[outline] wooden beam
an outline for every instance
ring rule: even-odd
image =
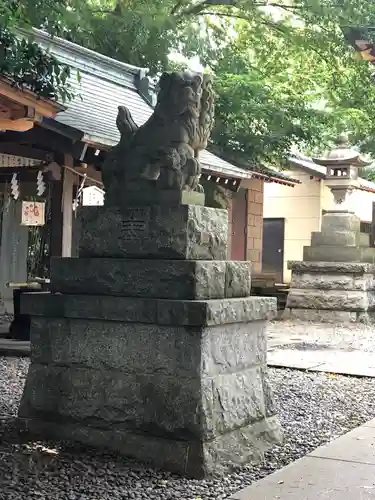
[[[82,175],[86,174],[88,180],[93,180],[99,182],[97,183],[102,183],[102,176],[100,171],[96,170],[93,166],[89,165],[85,168],[81,166],[75,166],[74,169],[78,174],[82,174]]]
[[[14,132],[7,132],[3,134],[0,134],[0,148],[2,143],[25,144],[29,144],[38,149],[56,153],[67,154],[65,153],[72,154],[75,145],[70,139],[51,131],[42,128],[38,126],[34,126],[34,128],[21,134]],[[82,144],[81,149],[84,148]]]
[[[100,170],[100,168],[104,161],[108,151],[103,151],[102,149],[98,155],[94,154],[96,153],[96,149],[91,147],[87,149],[83,162],[84,162],[90,165],[94,165],[96,167]]]
[[[41,128],[46,129],[68,138],[74,142],[79,141],[84,137],[84,132],[80,130],[64,124],[50,118],[43,118],[39,125]]]
[[[231,191],[236,192],[238,191],[241,185],[241,179],[225,177],[221,176],[216,173],[211,173],[206,169],[202,172],[201,179],[206,180],[219,185]]]
[[[70,154],[73,147],[73,142],[69,139],[54,132],[46,130],[36,125],[33,130],[29,132],[30,138],[34,144],[38,146],[42,149],[47,148],[52,151]]]
[[[12,131],[8,131],[0,134],[0,144],[2,143],[23,144],[32,144],[33,142],[32,138],[33,138],[32,134],[34,129],[29,130],[31,131],[27,131],[20,135],[19,133]]]
[[[36,121],[40,120],[40,116],[36,113],[35,108],[30,106],[17,106],[17,108],[13,109],[12,108],[11,117],[14,120],[25,119],[29,119],[35,121]]]
[[[0,130],[12,131],[21,132],[25,132],[31,130],[34,126],[34,122],[32,119],[26,118],[21,118],[19,119],[0,119]]]
[[[4,154],[16,156],[49,162],[52,162],[54,159],[54,154],[48,151],[45,151],[28,146],[24,146],[12,143],[0,143],[0,154]]]
[[[2,78],[0,81],[0,95],[12,101],[25,106],[30,106],[35,108],[36,112],[42,116],[49,117],[55,117],[58,111],[62,111],[66,108],[60,104],[51,100],[41,98],[32,92],[26,89],[22,90],[12,86],[12,82]]]
[[[32,129],[21,134],[10,131],[0,135],[0,149],[3,142],[14,145],[17,144],[29,144],[38,149],[55,153],[55,158],[58,158],[57,153],[63,154],[70,154],[77,162],[91,164],[98,167],[103,163],[107,152],[103,151],[96,155],[97,148],[92,147],[79,140],[75,141],[65,135],[60,134],[49,129],[43,128],[38,125]],[[82,160],[82,153],[85,154]],[[55,160],[61,163],[61,160]]]

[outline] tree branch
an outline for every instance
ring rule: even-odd
[[[121,16],[122,12],[122,8],[121,1],[119,0],[115,3],[117,4],[111,9],[93,9],[92,12],[94,14],[110,14],[116,16]]]
[[[213,7],[227,6],[228,7],[236,7],[237,0],[203,0],[198,3],[194,5],[191,5],[185,9],[182,9],[178,15],[180,16],[184,16],[199,15],[202,10],[206,8]],[[183,2],[181,0],[176,3],[181,7]]]
[[[286,5],[275,2],[264,2],[263,5],[261,4],[255,4],[256,6],[267,6],[280,8],[284,10],[290,11],[294,12],[293,11],[299,10],[304,8],[304,6],[300,5]]]
[[[203,16],[205,15],[210,16],[214,16],[230,18],[235,18],[243,20],[248,21],[250,20],[248,16],[239,14],[221,12],[209,11],[201,11],[196,15]]]
[[[198,15],[216,16],[221,17],[233,18],[242,20],[250,22],[252,20],[250,17],[243,15],[239,14],[229,13],[210,11],[201,11]],[[265,25],[270,27],[284,34],[285,34],[287,30],[282,26],[277,23],[263,19],[260,22]]]
[[[172,7],[171,12],[172,16],[173,15],[177,14],[178,10],[183,6],[184,2],[184,0],[180,0]]]
[[[212,7],[239,7],[238,0],[203,0],[198,3],[194,5],[186,6],[188,8],[182,9],[185,0],[178,0],[171,12],[173,14],[177,14],[180,16],[199,15],[204,9]],[[294,12],[303,9],[303,5],[287,5],[277,2],[270,2],[266,0],[259,2],[254,1],[249,3],[254,7],[268,7],[266,6],[276,7],[290,12]],[[181,11],[178,13],[179,9]]]

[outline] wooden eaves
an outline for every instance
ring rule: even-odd
[[[30,130],[34,127],[35,123],[39,123],[44,118],[54,118],[58,112],[64,111],[66,107],[52,100],[38,97],[36,94],[26,89],[21,89],[14,85],[12,81],[4,77],[0,77],[0,130],[7,131],[24,132]]]

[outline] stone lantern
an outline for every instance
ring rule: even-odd
[[[324,157],[318,158],[314,158],[314,162],[327,168],[325,183],[330,189],[333,195],[335,203],[340,205],[344,203],[353,190],[358,186],[358,169],[369,165],[372,163],[366,160],[359,152],[353,149],[349,148],[347,136],[341,135],[336,141],[336,146]]]
[[[353,190],[359,187],[358,174],[358,169],[371,164],[359,152],[349,147],[347,137],[343,135],[336,140],[336,145],[326,156],[319,158],[314,158],[314,162],[327,168],[325,184],[332,192],[335,204],[333,209],[326,211],[322,218],[321,231],[312,233],[311,246],[304,249],[304,260],[313,261],[334,261],[343,262],[362,259],[361,249],[360,220],[348,207],[348,200]],[[358,251],[354,252],[354,248],[358,248]]]
[[[370,164],[359,152],[349,148],[346,137],[342,136],[336,141],[336,147],[323,158],[314,158],[314,162],[327,168],[327,173],[324,181],[333,194],[335,205],[332,210],[326,211],[322,219],[321,231],[312,233],[310,246],[304,247],[303,261],[289,261],[288,266],[292,271],[292,279],[286,307],[285,315],[300,319],[334,322],[366,321],[375,317],[375,249],[369,246],[369,235],[360,233],[360,219],[349,209],[346,203],[352,191],[358,187],[358,169]]]

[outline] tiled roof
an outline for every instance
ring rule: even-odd
[[[358,178],[359,185],[358,189],[364,191],[375,193],[375,183],[362,178]]]
[[[266,180],[270,182],[277,182],[284,183],[290,185],[300,184],[300,181],[290,176],[285,173],[270,167],[266,166],[262,164],[260,165],[253,165],[251,168],[253,175]]]
[[[300,154],[296,154],[287,158],[291,164],[305,170],[309,171],[310,173],[319,177],[324,177],[326,174],[326,167],[319,165],[313,161],[310,157]]]
[[[290,156],[289,160],[291,164],[300,168],[320,178],[324,179],[326,175],[326,167],[317,164],[309,157],[302,155],[295,155],[291,157]],[[375,183],[359,177],[358,180],[359,185],[358,185],[357,189],[364,191],[371,192],[375,192]]]
[[[226,156],[226,153],[216,150],[220,158],[221,155],[225,156],[228,160],[238,164],[241,167],[250,173],[252,178],[256,178],[264,180],[267,182],[274,182],[281,183],[286,185],[293,186],[300,183],[300,181],[289,176],[285,173],[255,161],[236,160],[230,157]]]
[[[74,100],[67,104],[67,110],[57,116],[56,120],[71,127],[84,131],[84,140],[99,146],[111,147],[119,141],[119,133],[116,126],[116,119],[119,105],[126,105],[132,114],[133,118],[138,125],[142,124],[148,119],[152,112],[152,108],[140,95],[137,90],[136,81],[146,75],[147,69],[134,67],[109,58],[70,42],[56,37],[52,39],[42,31],[35,30],[37,42],[56,56],[60,62],[71,68],[71,76],[69,82],[75,94]],[[76,77],[79,71],[79,78]]]
[[[237,173],[241,171],[241,178],[252,178],[252,172],[248,170],[238,168],[230,163],[219,157],[211,153],[207,150],[205,150],[200,153],[200,162],[203,167],[211,168],[216,172],[224,175],[236,177]]]
[[[117,61],[65,40],[56,37],[51,38],[45,33],[39,30],[34,30],[36,41],[55,55],[58,60],[71,68],[70,84],[75,92],[76,96],[72,102],[68,103],[67,110],[57,115],[56,120],[65,125],[75,128],[84,132],[83,140],[96,146],[106,148],[116,145],[120,137],[116,124],[116,119],[119,105],[124,105],[129,109],[135,122],[140,126],[150,117],[153,111],[151,104],[140,94],[137,82],[141,81],[146,75],[148,70],[144,68],[139,68]],[[206,150],[201,152],[200,159],[203,168],[210,172],[233,178],[247,179],[263,175],[244,168],[239,168]],[[275,179],[281,179],[280,174],[274,172]],[[78,81],[77,77],[77,69],[80,77]],[[293,185],[290,178],[287,183]]]

